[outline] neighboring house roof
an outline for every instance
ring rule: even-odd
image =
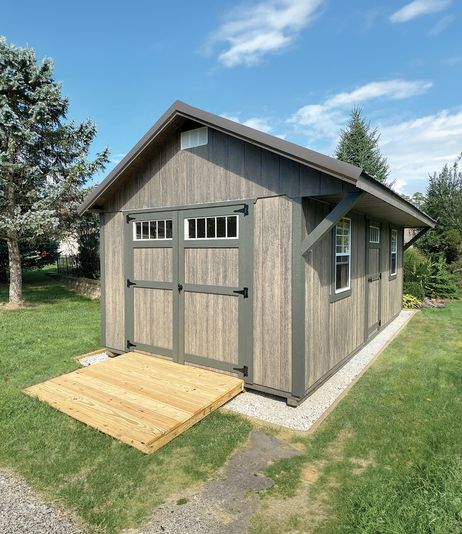
[[[194,121],[213,128],[318,170],[347,182],[405,212],[421,226],[435,226],[434,220],[399,195],[364,172],[361,168],[287,141],[225,118],[191,106],[177,99],[170,107],[100,184],[97,188],[90,193],[78,209],[78,213],[81,214],[94,207],[97,202],[112,186],[118,179],[141,155],[156,140],[161,137],[165,129],[175,118],[180,117]]]

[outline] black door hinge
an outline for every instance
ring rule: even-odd
[[[133,285],[136,285],[136,282],[133,282],[128,279],[127,278],[126,286],[127,284],[127,288],[129,288]]]
[[[381,327],[382,326],[382,322],[381,318],[378,322],[378,326]]]
[[[234,213],[241,213],[245,216],[247,216],[249,213],[249,208],[247,204],[245,204],[242,208],[234,210]]]
[[[234,293],[238,294],[243,295],[244,298],[248,298],[248,287],[245,287],[241,290],[233,290],[233,294]]]
[[[129,223],[133,220],[137,219],[136,218],[136,217],[128,215],[126,217],[126,222]]]
[[[128,350],[130,350],[131,347],[136,347],[136,344],[132,343],[131,343],[128,339],[126,343],[127,349]]]
[[[248,375],[248,367],[249,366],[245,365],[244,366],[240,368],[238,367],[233,367],[233,370],[240,372],[245,377],[249,376]]]

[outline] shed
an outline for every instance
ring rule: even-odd
[[[247,388],[282,396],[293,406],[317,388],[402,310],[404,228],[419,229],[412,241],[436,223],[430,217],[359,168],[177,101],[176,101],[81,205],[78,212],[99,211],[101,224],[102,342],[111,352],[120,353],[136,350],[181,363],[205,367],[244,377]]]

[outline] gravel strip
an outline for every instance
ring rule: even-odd
[[[84,534],[84,532],[75,526],[69,518],[55,507],[43,502],[22,479],[7,471],[0,471],[0,533],[11,534]]]
[[[295,408],[287,406],[286,402],[271,396],[258,393],[248,392],[242,393],[223,406],[232,411],[277,425],[300,431],[308,431],[325,413],[354,381],[358,379],[367,366],[380,354],[385,347],[407,323],[415,313],[414,311],[403,310],[395,320],[376,336],[346,364],[320,387],[299,406]]]
[[[81,359],[79,361],[80,364],[85,367],[98,363],[105,361],[109,359],[110,359],[106,352],[100,352],[102,353],[92,355]]]

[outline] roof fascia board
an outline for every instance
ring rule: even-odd
[[[436,227],[436,221],[386,186],[363,172],[358,180],[356,186],[360,189],[380,199],[398,209],[414,217],[423,223],[422,226],[428,226],[432,228]]]

